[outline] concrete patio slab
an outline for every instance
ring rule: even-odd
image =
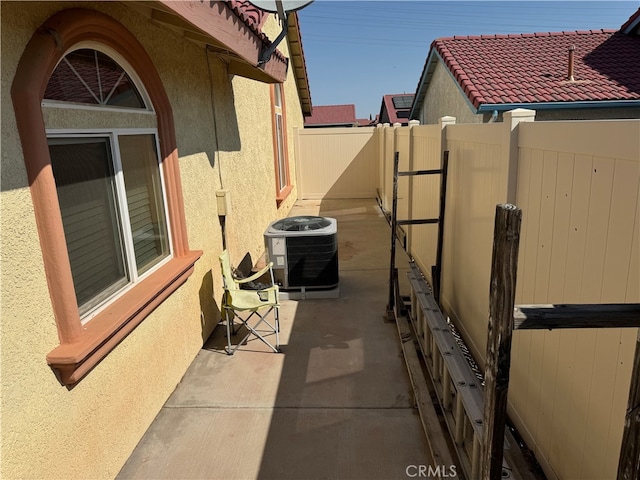
[[[226,339],[223,328],[216,328],[120,473],[120,479],[182,478],[197,479],[383,479],[406,478],[408,465],[426,465],[430,463],[427,444],[412,396],[412,389],[401,352],[396,325],[384,322],[388,292],[390,230],[374,199],[348,201],[298,202],[290,214],[332,216],[338,220],[340,297],[336,299],[283,300],[280,311],[282,354],[275,354],[259,341],[251,340],[230,357],[224,351]]]
[[[177,479],[218,479],[222,480],[265,479],[382,479],[407,478],[406,472],[407,466],[425,464],[423,453],[427,448],[419,421],[412,409],[240,409],[164,408],[118,478]]]

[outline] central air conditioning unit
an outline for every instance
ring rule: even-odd
[[[297,216],[279,220],[271,223],[264,234],[268,260],[273,262],[273,270],[276,281],[285,289],[329,289],[337,286],[339,281],[338,266],[338,256],[337,223],[335,219],[315,216]]]

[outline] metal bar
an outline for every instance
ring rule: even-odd
[[[483,428],[483,448],[480,477],[484,480],[501,479],[504,450],[504,445],[511,350],[518,256],[522,212],[516,205],[496,205],[490,288],[489,316],[485,376]]]
[[[448,150],[444,152],[442,164],[442,172],[440,190],[440,201],[439,218],[437,244],[436,259],[435,272],[432,273],[432,279],[434,290],[434,297],[438,305],[440,305],[441,282],[442,268],[443,243],[444,239],[444,226],[446,207],[446,194],[449,156],[449,152]]]
[[[398,269],[394,267],[393,274],[394,296],[394,317],[403,314],[402,309],[403,311],[403,301],[401,297],[400,290],[398,274]]]
[[[283,22],[282,26],[282,30],[276,38],[269,46],[269,47],[261,52],[257,66],[260,67],[269,61],[270,57],[274,52],[279,43],[283,40],[287,33],[288,29],[288,15],[285,13],[284,17],[280,17]]]
[[[395,245],[396,241],[397,215],[398,178],[399,152],[396,151],[394,155],[393,176],[393,191],[392,204],[391,227],[391,255],[390,262],[389,285],[389,292],[387,310],[387,320],[391,320],[393,317],[394,304],[395,298],[394,279],[395,263],[396,249]]]
[[[398,225],[406,225],[427,224],[435,224],[439,223],[439,219],[437,218],[434,218],[430,219],[426,219],[404,220],[397,220],[396,223]]]
[[[640,304],[585,304],[529,305],[517,305],[514,310],[514,329],[546,329],[569,328],[633,328],[640,327]]]
[[[398,172],[398,176],[412,176],[427,175],[438,174],[442,173],[442,169],[432,169],[428,170],[424,170],[408,171]]]

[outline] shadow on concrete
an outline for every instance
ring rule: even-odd
[[[401,354],[395,325],[384,322],[387,301],[389,257],[389,229],[373,199],[351,201],[329,200],[315,202],[299,202],[289,215],[310,214],[336,218],[338,222],[340,299],[299,299],[287,344],[283,349],[285,358],[258,475],[260,479],[342,478],[405,478],[407,465],[426,463],[427,449],[410,392],[410,385]]]

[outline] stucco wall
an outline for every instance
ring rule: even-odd
[[[468,103],[462,94],[446,68],[441,62],[437,62],[436,66],[427,91],[420,114],[420,118],[421,124],[437,124],[440,118],[447,116],[451,116],[456,117],[456,123],[482,123],[483,119],[482,115],[473,114]]]
[[[78,3],[1,2],[2,51],[2,107],[1,280],[2,455],[0,478],[105,478],[114,477],[180,379],[218,320],[221,285],[217,257],[222,249],[222,236],[215,199],[215,190],[223,187],[231,191],[232,207],[227,220],[227,245],[235,262],[249,252],[255,260],[263,253],[262,233],[270,221],[286,215],[295,199],[296,191],[277,209],[275,199],[275,183],[269,85],[228,75],[224,63],[214,55],[158,26],[125,4],[113,2],[89,3],[82,6],[103,11],[127,27],[141,42],[156,65],[172,105],[177,138],[188,235],[191,249],[205,251],[188,282],[176,291],[72,390],[60,385],[46,362],[46,354],[59,344],[25,168],[9,91],[19,58],[36,28],[55,12]],[[291,69],[285,88],[288,132],[303,124]],[[295,181],[294,141],[289,141],[291,180]],[[277,26],[271,18],[266,28],[271,39]],[[284,41],[278,48],[288,56]]]

